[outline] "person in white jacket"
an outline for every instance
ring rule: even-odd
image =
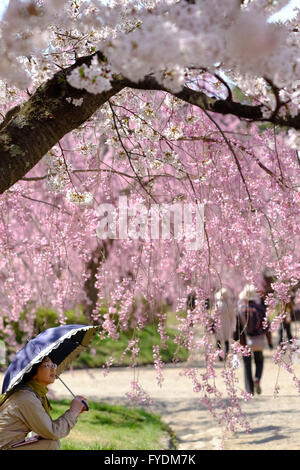
[[[229,294],[228,290],[222,287],[215,295],[215,314],[216,320],[215,334],[217,343],[217,347],[225,352],[225,358],[227,354],[228,354],[231,340],[232,340],[235,323],[235,318],[233,305]]]

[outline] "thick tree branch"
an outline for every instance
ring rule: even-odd
[[[2,193],[26,175],[57,142],[66,134],[77,128],[90,118],[103,104],[126,87],[138,89],[168,91],[151,76],[147,76],[144,80],[138,83],[134,83],[122,77],[116,77],[111,84],[112,88],[108,91],[95,95],[83,90],[74,89],[67,81],[67,76],[74,68],[84,64],[90,65],[93,55],[77,59],[74,65],[58,72],[49,80],[39,87],[36,91],[23,106],[14,108],[8,112],[0,126],[0,193]],[[300,114],[292,118],[282,118],[275,113],[268,119],[264,118],[262,112],[262,106],[253,106],[235,102],[228,98],[224,100],[213,97],[208,97],[205,93],[184,87],[179,93],[173,94],[178,98],[207,111],[225,115],[230,114],[252,122],[266,121],[281,126],[285,126],[300,129]],[[66,99],[68,98],[83,99],[81,106],[75,106]],[[104,58],[99,51],[98,58]]]
[[[71,87],[67,81],[67,76],[73,68],[85,63],[89,65],[92,56],[79,59],[73,66],[55,74],[51,79],[41,86],[37,90],[22,107],[14,108],[5,116],[4,120],[0,125],[0,193],[2,193],[27,174],[41,159],[64,135],[77,128],[90,118],[100,106],[104,104],[109,98],[117,93],[123,88],[123,84],[117,81],[112,84],[112,89],[97,95],[91,94],[84,90],[78,90]],[[83,98],[82,106],[75,106],[67,100],[67,98]]]
[[[262,111],[263,105],[248,105],[233,101],[227,97],[226,99],[220,99],[208,96],[202,92],[185,87],[178,93],[173,93],[174,96],[188,103],[196,106],[204,110],[224,115],[232,115],[236,116],[242,120],[247,120],[251,122],[264,122],[276,124],[282,127],[290,127],[300,131],[300,113],[293,117],[281,117],[274,113],[269,118],[265,118]],[[143,81],[136,84],[127,81],[126,86],[139,89],[158,90],[168,91],[151,76],[147,76]]]
[[[251,122],[264,122],[276,124],[282,127],[290,127],[300,131],[300,113],[293,117],[282,117],[273,112],[270,118],[265,118],[262,111],[263,105],[248,105],[233,101],[227,97],[226,99],[220,99],[208,96],[202,92],[185,87],[178,93],[171,93],[176,97],[188,103],[196,106],[204,110],[224,115],[232,115],[236,116],[242,120],[247,120]],[[168,91],[151,76],[147,76],[144,80],[136,84],[125,80],[123,81],[124,86],[137,89],[156,90]]]

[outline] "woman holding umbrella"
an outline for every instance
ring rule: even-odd
[[[75,397],[70,404],[70,409],[57,419],[53,421],[50,415],[51,406],[46,395],[48,390],[46,387],[55,381],[57,365],[53,363],[49,355],[39,363],[34,365],[29,373],[25,374],[20,384],[10,391],[0,397],[0,449],[5,450],[58,450],[60,447],[59,439],[67,436],[76,423],[78,415],[87,409],[82,402],[86,398],[79,396]],[[37,434],[34,438],[25,440],[26,435],[32,431]]]
[[[15,356],[8,368],[4,378],[0,400],[0,450],[14,449],[27,450],[57,450],[60,446],[59,439],[67,436],[76,423],[78,415],[89,408],[84,397],[74,395],[59,376],[88,346],[99,329],[99,326],[73,325],[64,325],[59,327],[49,328],[28,342]],[[56,420],[52,420],[50,413],[51,407],[47,397],[47,386],[54,382],[55,378],[59,378],[73,396],[69,409]],[[37,435],[30,439],[25,439],[26,435],[33,431]]]

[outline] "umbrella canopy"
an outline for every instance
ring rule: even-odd
[[[71,364],[71,362],[79,356],[87,347],[91,342],[94,336],[98,330],[100,326],[90,326],[73,324],[75,325],[66,325],[47,329],[31,340],[17,353],[8,368],[3,381],[2,393],[6,393],[19,383],[20,383],[25,374],[31,370],[34,364],[41,362],[45,357],[51,353],[51,357],[54,363],[58,365],[56,373],[58,375]]]

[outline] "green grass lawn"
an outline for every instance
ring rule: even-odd
[[[132,364],[132,352],[130,351],[123,355],[124,350],[128,347],[129,341],[133,339],[139,339],[138,345],[140,349],[139,355],[135,359],[136,365],[144,365],[153,364],[153,346],[158,344],[161,354],[163,363],[170,363],[175,359],[178,361],[186,361],[188,357],[188,353],[186,348],[180,347],[174,342],[178,333],[178,320],[174,312],[168,311],[165,328],[168,339],[163,346],[158,329],[157,321],[147,325],[141,330],[135,329],[131,329],[127,331],[120,331],[118,340],[110,338],[100,339],[97,335],[88,349],[80,355],[80,357],[72,363],[74,368],[86,368],[101,367],[113,358],[112,366],[128,366]],[[54,310],[43,308],[42,307],[36,311],[35,326],[35,335],[48,328],[59,326],[57,314]],[[73,309],[65,313],[67,318],[67,324],[88,324],[87,320],[83,312],[79,313]],[[25,343],[27,333],[23,331],[21,323],[17,322],[11,322],[17,343],[21,345]],[[26,311],[22,315],[22,322],[26,322]],[[182,312],[181,318],[187,313]],[[13,351],[8,351],[10,355]],[[2,339],[0,331],[0,340]]]
[[[169,326],[166,330],[169,338],[166,343],[167,348],[163,349],[160,336],[155,325],[148,325],[140,331],[134,331],[121,332],[118,341],[111,338],[102,339],[95,337],[90,347],[84,352],[80,356],[73,364],[74,368],[101,367],[112,357],[114,360],[113,365],[118,365],[127,366],[131,364],[131,350],[122,358],[121,363],[119,362],[123,352],[131,339],[139,338],[139,343],[140,351],[139,355],[136,359],[136,364],[139,365],[153,364],[153,346],[159,344],[163,362],[170,363],[175,357],[180,361],[187,361],[188,353],[185,348],[179,348],[173,341],[178,332],[175,328]]]
[[[168,446],[170,439],[175,447],[175,439],[169,427],[163,423],[158,415],[149,413],[142,409],[136,408],[128,408],[89,401],[89,411],[81,414],[78,419],[77,423],[68,436],[61,440],[61,450],[165,450]],[[69,400],[51,400],[52,409],[51,414],[53,419],[57,418],[69,408]]]

